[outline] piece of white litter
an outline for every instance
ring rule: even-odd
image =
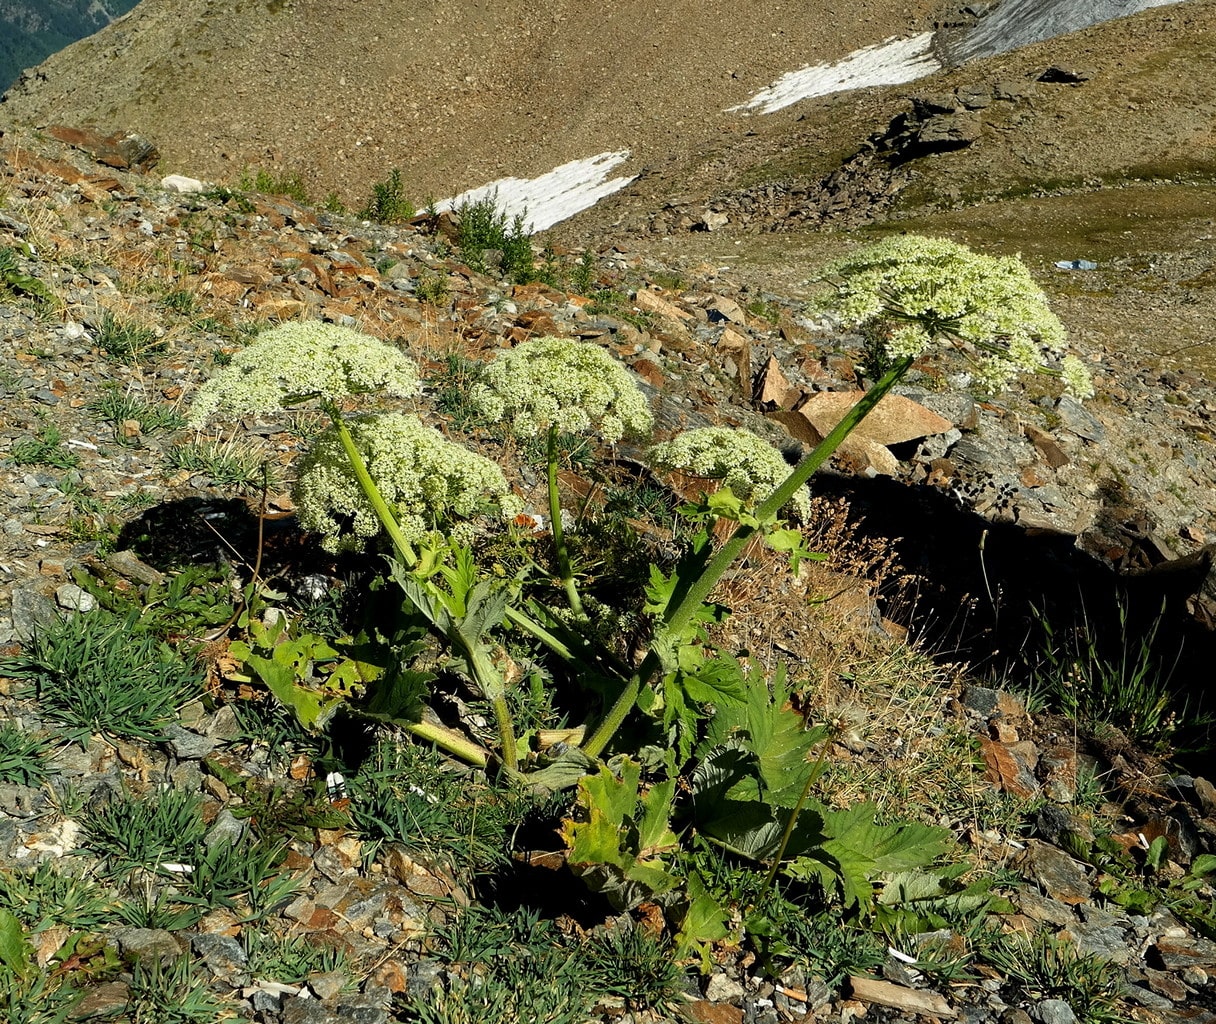
[[[331,801],[342,799],[347,796],[346,781],[343,775],[337,772],[332,772],[326,775],[326,782],[327,792]]]
[[[810,66],[788,73],[741,105],[728,108],[728,112],[743,111],[767,114],[781,109],[803,99],[848,90],[905,83],[923,77],[941,69],[942,65],[932,56],[933,33],[926,32],[906,39],[893,38],[855,51],[837,62]]]
[[[607,179],[608,172],[629,158],[630,150],[602,153],[585,159],[571,161],[533,179],[505,178],[475,188],[435,204],[437,211],[457,209],[464,204],[494,199],[499,210],[506,213],[508,224],[518,215],[524,216],[524,229],[528,234],[543,230],[593,205],[601,199],[623,188],[633,180],[633,176]]]
[[[887,954],[895,959],[906,964],[916,964],[917,958],[904,953],[894,947],[888,946]]]

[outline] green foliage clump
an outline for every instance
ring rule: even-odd
[[[281,195],[292,199],[301,204],[307,204],[309,200],[308,192],[300,175],[294,172],[287,172],[277,175],[267,169],[259,169],[254,173],[247,169],[242,172],[239,184],[240,188],[247,191],[253,191],[267,195]]]
[[[406,198],[401,171],[394,167],[385,181],[373,184],[371,195],[365,205],[358,213],[359,218],[386,224],[398,224],[412,219],[417,213],[415,205]]]
[[[372,392],[410,398],[420,389],[416,365],[399,350],[353,329],[317,321],[284,323],[263,333],[201,388],[192,405],[189,424],[200,428],[211,415],[219,411],[240,415],[277,410],[313,398],[336,402],[352,394]]]
[[[17,251],[9,246],[0,246],[0,294],[5,292],[30,298],[38,305],[52,302],[52,295],[43,282],[36,277],[21,270],[17,258]]]
[[[96,341],[99,348],[115,359],[137,362],[146,356],[163,353],[168,348],[167,343],[157,330],[117,316],[106,310],[97,331]]]
[[[474,201],[465,201],[456,211],[459,217],[458,242],[465,260],[471,268],[483,273],[488,270],[487,253],[493,251],[499,254],[499,268],[502,275],[518,283],[525,283],[535,278],[535,267],[530,235],[525,231],[525,215],[517,214],[509,223],[506,211],[499,208],[496,194]]]
[[[16,442],[11,446],[10,455],[15,465],[45,465],[54,468],[69,470],[79,465],[80,460],[78,455],[62,443],[62,435],[58,427],[51,423],[46,423],[35,438],[31,438]]]
[[[836,287],[819,305],[834,312],[845,325],[877,332],[890,357],[897,360],[922,354],[939,337],[960,344],[973,359],[980,384],[995,391],[1005,388],[1014,375],[1056,365],[1069,393],[1085,398],[1094,394],[1088,371],[1078,358],[1064,355],[1065,328],[1049,307],[1045,296],[1020,258],[984,256],[948,239],[899,234],[864,247],[825,266],[820,275]]]
[[[685,431],[669,441],[651,447],[648,454],[654,465],[702,478],[720,480],[738,497],[752,504],[759,504],[789,475],[792,468],[776,448],[753,433],[742,428],[708,427]],[[810,492],[804,485],[785,507],[785,511],[804,521],[809,518]]]
[[[535,436],[551,429],[578,435],[596,428],[605,442],[614,443],[626,436],[645,436],[654,422],[646,399],[632,373],[599,345],[565,338],[545,337],[522,342],[490,363],[469,395],[470,403],[492,423],[509,418],[512,431],[521,438]]]
[[[46,759],[51,754],[52,746],[46,739],[31,735],[6,722],[0,725],[0,782],[30,786],[40,785],[48,775]]]
[[[493,461],[449,440],[411,415],[388,413],[350,420],[349,431],[407,540],[418,541],[434,529],[447,528],[470,539],[466,521],[494,501],[507,518],[519,512],[500,467]],[[330,430],[317,439],[301,466],[296,492],[302,526],[320,535],[327,550],[356,550],[383,531],[383,526],[356,477],[336,430]]]
[[[179,708],[199,692],[202,671],[188,664],[159,639],[136,632],[132,621],[97,611],[84,615],[72,615],[36,632],[21,654],[0,659],[0,672],[32,684],[43,717],[66,727],[64,736],[79,741],[96,731],[121,737],[156,742],[162,740],[164,727],[175,719]]]

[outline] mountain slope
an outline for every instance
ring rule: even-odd
[[[7,88],[24,69],[32,68],[60,49],[101,29],[133,8],[139,0],[8,0],[0,9],[0,90]]]

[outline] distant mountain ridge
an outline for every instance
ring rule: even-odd
[[[135,7],[139,0],[8,0],[0,6],[0,92],[15,82],[23,70],[34,67],[51,55],[66,46],[98,31]]]

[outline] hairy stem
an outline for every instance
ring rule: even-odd
[[[812,787],[822,772],[831,736],[826,736],[821,742],[818,756],[806,781],[795,805],[791,812],[784,829],[773,862],[757,897],[757,905],[761,905],[774,882],[799,816],[809,796]]]
[[[559,570],[571,609],[580,618],[586,617],[582,602],[571,569],[568,549],[566,545],[561,517],[561,510],[558,486],[558,460],[557,427],[552,425],[548,428],[546,447],[549,512],[551,523],[551,530],[557,558]]]

